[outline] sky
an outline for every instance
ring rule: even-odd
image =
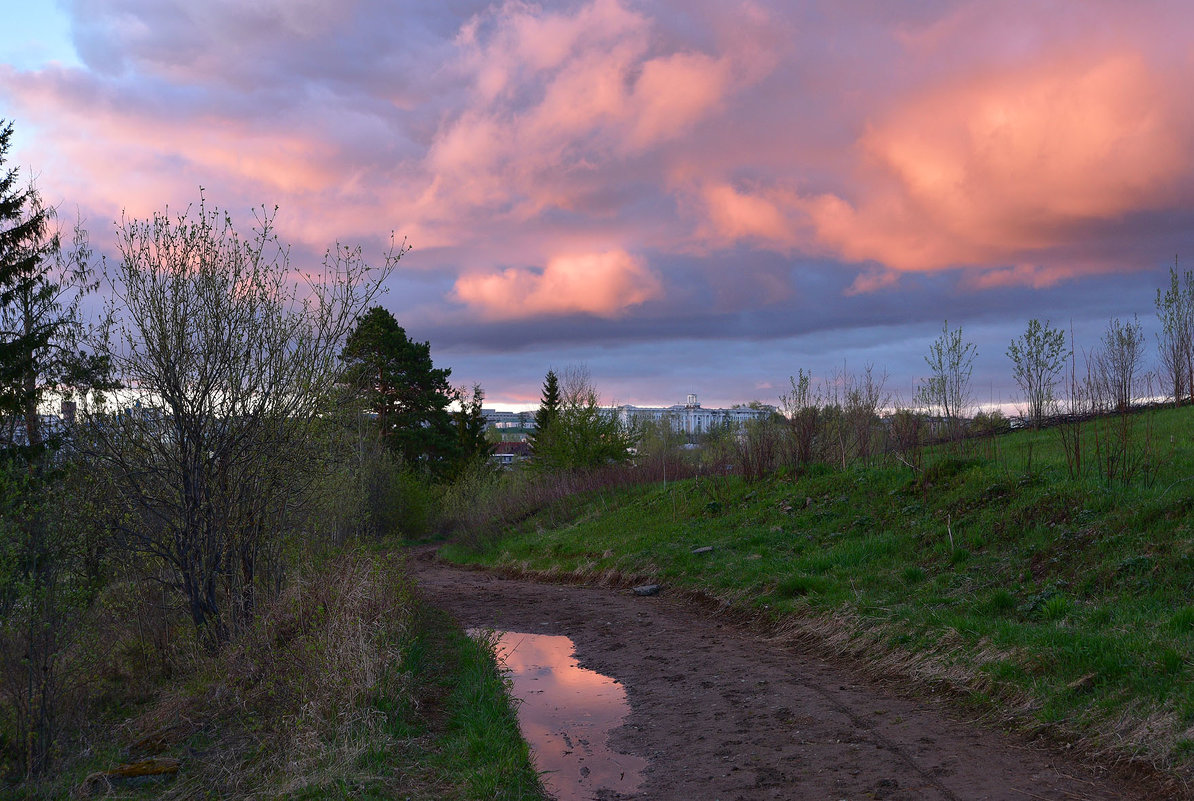
[[[927,371],[924,356],[947,320],[975,344],[974,395],[983,404],[1018,400],[1006,349],[1032,317],[1072,330],[1079,351],[1094,347],[1109,318],[1138,316],[1151,342],[1157,328],[1153,297],[1174,264],[1191,270],[1194,244],[1194,6],[1188,2],[870,0],[584,0],[555,3],[472,0],[191,0],[0,1],[0,118],[14,120],[16,142],[8,157],[66,217],[83,216],[99,251],[115,253],[115,220],[186,208],[200,197],[245,219],[253,208],[278,206],[276,222],[296,268],[315,263],[334,242],[359,244],[378,262],[392,233],[411,244],[380,301],[460,384],[481,383],[491,406],[535,406],[546,370],[584,363],[607,402],[669,405],[695,392],[706,407],[758,400],[774,404],[800,368],[820,378],[872,364],[905,403]]]

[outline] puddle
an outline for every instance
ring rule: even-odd
[[[641,781],[641,771],[648,765],[644,759],[611,751],[607,744],[608,732],[622,725],[629,709],[624,688],[614,679],[580,667],[574,657],[574,645],[567,636],[496,632],[495,652],[512,684],[512,695],[519,700],[518,717],[522,734],[529,744],[546,789],[559,801],[587,801],[594,798],[599,789],[606,788],[622,793],[635,793]]]

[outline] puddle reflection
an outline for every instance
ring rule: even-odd
[[[629,711],[624,688],[611,678],[580,667],[574,657],[574,645],[567,636],[496,632],[496,654],[512,683],[512,694],[519,699],[518,716],[522,734],[530,745],[547,790],[558,800],[592,799],[601,787],[629,794],[637,789],[647,760],[614,752],[606,745],[609,732],[622,724]]]

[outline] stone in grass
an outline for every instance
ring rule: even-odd
[[[695,548],[690,552],[693,554],[702,554],[709,553],[715,551],[714,546],[705,546],[701,547]]]
[[[645,585],[641,585],[633,588],[634,594],[638,596],[651,596],[656,595],[662,590],[662,585],[658,584],[649,584]]]

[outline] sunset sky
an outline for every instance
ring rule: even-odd
[[[534,405],[546,369],[585,362],[607,401],[668,405],[696,392],[707,407],[752,399],[773,403],[799,367],[820,376],[872,362],[905,401],[925,371],[924,354],[947,317],[976,342],[975,395],[980,403],[1016,401],[1006,347],[1032,316],[1074,328],[1079,347],[1092,347],[1109,317],[1138,314],[1153,344],[1154,295],[1177,256],[1183,269],[1194,269],[1194,6],[1181,2],[894,2],[681,0],[588,0],[558,3],[346,0],[64,0],[56,4],[0,0],[0,117],[16,122],[13,162],[68,219],[81,212],[97,247],[112,252],[114,220],[196,202],[202,185],[209,201],[238,214],[277,204],[280,233],[300,267],[336,241],[358,243],[377,257],[393,230],[412,245],[382,300],[414,339],[430,341],[437,365],[452,367],[454,383],[481,382],[492,406]]]

